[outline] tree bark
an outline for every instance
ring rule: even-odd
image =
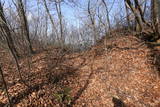
[[[127,23],[130,30],[131,27],[129,15],[129,11],[127,6],[125,2],[126,15],[127,21]]]
[[[91,14],[90,4],[90,0],[88,0],[88,13],[91,23],[92,29],[94,33],[93,36],[94,34],[94,43],[96,43],[97,39],[97,34],[95,22],[95,19],[92,13]]]
[[[139,12],[137,8],[135,7],[138,5],[134,5],[136,6],[134,7],[130,0],[125,0],[127,6],[130,7],[130,8],[134,15],[137,22],[139,26],[139,30],[140,32],[143,31],[143,24],[144,26],[143,21],[138,12]]]
[[[5,78],[3,74],[3,72],[1,66],[0,67],[0,72],[4,86],[5,88],[6,94],[8,98],[8,100],[10,107],[13,107],[12,103],[10,99],[10,96],[8,90],[7,84],[5,80]]]
[[[155,38],[157,41],[160,37],[159,23],[159,19],[158,14],[159,14],[158,9],[158,5],[159,7],[157,0],[153,0],[151,1],[152,11],[151,9],[152,13],[152,20],[153,24],[154,28],[153,26],[155,34]]]
[[[106,10],[107,16],[107,21],[109,30],[111,30],[111,26],[110,21],[108,8],[106,3],[105,0],[102,0],[102,2],[104,5]]]
[[[144,18],[144,15],[140,5],[138,0],[134,0],[135,4],[135,5],[137,8],[139,12],[141,19],[144,23],[146,22]]]
[[[30,37],[28,23],[26,16],[26,13],[24,9],[24,5],[22,0],[17,0],[17,7],[18,13],[20,20],[21,28],[24,35],[26,36],[27,42],[29,46],[30,53],[33,54],[34,53],[31,42]]]
[[[14,45],[13,40],[11,36],[10,30],[8,26],[7,25],[6,18],[5,20],[3,9],[1,2],[0,3],[0,27],[1,35],[4,35],[5,39],[6,37],[7,44],[9,48],[9,49],[11,52],[11,53],[13,56],[15,60],[19,75],[20,78],[24,84],[25,84],[25,83],[22,77],[20,70],[20,65],[19,67],[17,52]]]
[[[59,1],[55,0],[56,11],[57,11],[59,21],[60,27],[60,43],[63,48],[63,45],[65,41],[64,41],[63,28],[62,19],[63,21],[62,16],[61,5],[61,1]]]
[[[43,0],[45,9],[47,14],[48,14],[49,18],[51,22],[53,31],[55,31],[55,34],[58,40],[59,40],[57,29],[56,29],[54,21],[52,15],[51,15],[49,10],[47,4],[46,0]]]
[[[4,34],[4,36],[7,42],[9,48],[11,49],[12,53],[14,53],[15,57],[17,57],[18,59],[19,55],[16,49],[15,45],[11,36],[11,33],[9,27],[8,27],[6,19],[4,14],[3,9],[1,2],[0,3],[0,29],[2,34]]]

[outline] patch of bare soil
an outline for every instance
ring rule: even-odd
[[[145,43],[133,36],[122,36],[118,35],[106,40],[107,42],[103,43],[105,40],[98,45],[85,52],[71,54],[61,55],[63,53],[58,49],[50,49],[47,51],[42,52],[31,57],[30,60],[31,66],[29,67],[27,63],[29,59],[25,58],[20,60],[21,70],[22,74],[30,88],[26,87],[23,83],[21,83],[17,73],[13,61],[3,62],[3,68],[11,97],[14,106],[21,107],[29,107],[33,106],[38,107],[57,107],[61,106],[88,107],[113,107],[111,106],[120,107],[124,106],[131,107],[160,107],[160,81],[157,77],[157,69],[154,64],[153,50],[149,48]],[[67,105],[65,101],[58,102],[54,95],[58,91],[63,89],[66,87],[72,88],[70,94],[72,98],[70,104]],[[3,90],[0,90],[0,100],[3,104],[7,104],[7,99]],[[12,62],[11,65],[7,63]]]

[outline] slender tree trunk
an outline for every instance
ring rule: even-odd
[[[59,1],[55,0],[56,11],[57,11],[59,21],[60,27],[60,43],[63,48],[64,40],[63,30],[62,17],[61,5],[61,1]]]
[[[126,15],[127,21],[127,23],[130,30],[131,27],[129,15],[129,11],[127,6],[125,2]]]
[[[6,38],[7,44],[9,48],[9,51],[10,49],[12,56],[13,54],[13,57],[15,60],[19,75],[20,78],[24,84],[25,84],[25,83],[22,77],[20,70],[20,66],[19,66],[17,54],[15,50],[16,50],[14,45],[13,40],[11,37],[10,29],[9,28],[6,21],[5,16],[4,18],[3,8],[1,4],[1,1],[0,3],[0,27],[1,35],[2,35]]]
[[[134,9],[133,5],[130,0],[125,0],[127,6],[130,7],[130,8],[134,15],[137,22],[139,26],[139,31],[143,31],[143,24],[144,26],[142,19],[139,14],[137,9],[136,4]]]
[[[158,8],[158,15],[160,21],[160,0],[157,0]]]
[[[47,14],[48,14],[49,18],[51,22],[53,31],[55,31],[55,34],[58,40],[59,40],[57,29],[55,26],[55,25],[52,15],[51,15],[49,10],[47,4],[46,0],[43,0],[45,9]]]
[[[106,11],[107,17],[107,21],[109,30],[111,30],[111,26],[110,21],[108,8],[106,3],[105,0],[102,0],[103,5],[104,4]]]
[[[16,49],[12,38],[8,27],[6,26],[7,27],[0,28],[1,32],[1,34],[4,34],[1,36],[4,36],[7,42],[8,46],[10,49],[13,54],[14,52],[15,57],[18,59],[20,57]]]
[[[0,3],[0,25],[1,33],[2,31],[5,35],[4,36],[7,41],[8,41],[8,45],[11,49],[11,51],[16,55],[14,56],[18,58],[19,56],[19,55],[14,44],[13,40],[11,36],[10,30],[7,24],[7,22],[5,18],[4,11],[3,13],[3,8],[1,2]]]
[[[148,23],[146,21],[144,17],[145,9],[146,9],[146,5],[147,1],[145,1],[145,6],[143,11],[140,4],[139,5],[139,0],[134,0],[135,5],[136,9],[138,12],[141,19],[143,23],[143,25],[145,25],[149,27],[150,27],[152,26]]]
[[[8,100],[10,107],[13,107],[12,103],[10,99],[10,96],[8,90],[7,84],[5,80],[5,78],[3,74],[3,72],[1,66],[0,67],[0,72],[4,86],[5,88],[6,94],[8,98]]]
[[[18,13],[20,20],[21,28],[23,32],[24,35],[26,36],[27,42],[29,46],[30,53],[33,54],[34,53],[31,42],[30,37],[28,23],[26,16],[26,13],[24,9],[24,5],[22,0],[17,0]]]
[[[9,40],[8,41],[7,37],[6,35],[6,39],[10,52],[11,50],[11,55],[12,53],[13,57],[15,60],[18,71],[19,76],[22,82],[27,86],[28,86],[23,79],[22,74],[21,76],[20,68],[19,64],[18,59],[13,49],[12,48],[12,47]],[[5,35],[5,32],[2,28],[1,30],[1,34],[4,35]]]
[[[47,41],[48,36],[48,16],[46,14],[45,19],[45,34],[44,34],[46,38],[47,42],[48,44],[48,40]]]
[[[136,19],[135,22],[135,26],[136,24],[135,29],[136,31],[140,31],[140,27]],[[135,4],[135,10],[136,10],[138,15],[140,16],[139,13],[138,6],[138,2],[137,4],[135,0],[134,0]],[[141,19],[141,18],[140,17],[140,19]]]
[[[155,35],[155,39],[158,40],[160,37],[159,23],[159,20],[158,13],[159,15],[158,10],[158,5],[159,7],[157,0],[152,0],[151,2],[152,8],[151,12],[152,10],[152,20],[154,28]]]
[[[143,11],[143,17],[145,15],[147,7],[147,1],[145,1]]]
[[[91,13],[90,4],[90,0],[88,0],[88,12],[91,23],[92,29],[94,33],[93,36],[94,34],[94,43],[96,43],[97,39],[97,33],[96,28],[94,15]]]
[[[134,0],[137,11],[138,10],[141,17],[141,20],[145,23],[147,21],[145,21],[143,12],[140,5],[138,0]]]
[[[62,3],[58,3],[59,13],[59,17],[60,29],[62,42],[62,43],[66,42],[64,40],[63,29],[63,25],[62,21],[63,21],[62,17],[61,4]]]

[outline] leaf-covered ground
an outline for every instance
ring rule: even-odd
[[[20,62],[21,72],[26,82],[29,86],[29,88],[21,82],[13,60],[12,61],[8,54],[5,54],[5,51],[1,52],[0,58],[7,83],[12,102],[17,107],[51,107],[68,106],[81,107],[111,107],[125,104],[124,105],[128,107],[160,107],[160,79],[158,79],[158,62],[157,57],[158,59],[160,51],[150,48],[142,41],[131,35],[126,36],[122,35],[118,35],[111,38],[109,38],[105,41],[104,39],[97,45],[91,48],[90,50],[78,53],[68,53],[63,55],[64,52],[57,48],[50,48],[45,51],[38,53],[34,55],[30,58],[23,58],[18,62]],[[71,90],[69,94],[72,98],[69,102],[64,100],[65,101],[58,102],[54,95],[59,91],[69,87]],[[4,90],[0,90],[0,101],[2,105],[7,103],[7,98],[5,94]],[[28,62],[31,63],[29,67]]]

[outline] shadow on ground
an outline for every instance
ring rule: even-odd
[[[62,62],[69,59],[66,59],[62,56],[60,60],[61,61],[56,61],[60,59],[51,58],[47,56],[47,57],[41,58],[32,62],[33,63],[37,63],[41,60],[46,60],[47,65],[46,68],[43,68],[42,71],[39,72],[39,74],[32,72],[30,78],[25,80],[27,80],[27,83],[31,83],[33,85],[31,85],[25,90],[21,92],[20,92],[16,95],[11,98],[12,103],[15,105],[19,103],[25,98],[27,98],[27,96],[30,96],[34,91],[35,93],[37,92],[43,88],[43,86],[47,85],[51,85],[52,87],[59,86],[57,87],[62,87],[66,85],[63,81],[65,81],[71,78],[73,79],[77,77],[79,75],[75,72],[77,71],[82,67],[86,65],[86,59],[84,58],[82,62],[75,66],[71,65],[68,65]],[[81,94],[85,89],[87,86],[89,82],[86,82],[86,84],[77,94],[74,98],[73,103],[78,99]],[[40,79],[44,80],[43,81],[39,83],[36,83],[36,80],[37,78]],[[42,97],[46,94],[45,93],[40,96],[41,97]],[[44,58],[48,58],[46,59]],[[34,80],[34,84],[33,82]],[[50,90],[52,90],[51,88]]]

